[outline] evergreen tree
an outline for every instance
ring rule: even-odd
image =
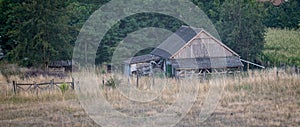
[[[218,24],[219,31],[223,42],[239,54],[240,54],[242,58],[247,60],[254,61],[261,52],[263,48],[264,44],[264,36],[265,28],[262,22],[263,18],[262,3],[260,3],[255,0],[226,0],[222,6],[221,20]]]
[[[69,32],[71,28],[67,25],[68,21],[68,17],[65,9],[66,5],[66,1],[61,1],[55,0],[51,1],[39,0],[25,0],[18,3],[11,1],[8,3],[3,2],[2,5],[7,4],[7,9],[3,13],[8,17],[5,21],[5,25],[10,27],[0,31],[5,31],[4,35],[7,39],[5,45],[8,45],[13,48],[8,52],[7,57],[8,61],[20,64],[26,66],[38,66],[42,64],[45,64],[52,60],[59,59],[70,59],[71,57],[72,46],[71,41],[74,37],[70,36]]]
[[[0,40],[4,55],[5,54],[6,54],[14,48],[17,44],[15,40],[10,37],[11,35],[11,33],[7,33],[10,31],[11,32],[16,29],[17,29],[18,24],[20,24],[19,19],[18,21],[16,17],[20,16],[23,11],[23,9],[18,6],[25,0],[2,0],[4,1],[0,1]],[[11,20],[16,19],[13,21]],[[19,13],[21,14],[18,14]]]
[[[215,25],[220,19],[221,9],[221,7],[224,2],[224,0],[191,0],[192,2],[202,9],[205,13],[210,19]]]
[[[300,20],[300,1],[298,0],[289,0],[289,1],[277,7],[269,3],[265,3],[266,12],[266,16],[263,21],[265,25],[265,26],[269,27],[280,28],[286,28],[295,29],[299,28],[298,24]]]

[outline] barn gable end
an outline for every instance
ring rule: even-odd
[[[200,32],[193,38],[188,42],[180,49],[169,58],[173,59],[177,59],[196,58],[203,58],[222,57],[230,57],[234,56],[239,57],[239,55],[233,51],[221,42],[204,30],[203,30]]]

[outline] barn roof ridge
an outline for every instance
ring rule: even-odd
[[[202,28],[197,28],[189,26],[182,25],[182,26],[177,30],[170,36],[157,47],[151,52],[151,54],[165,58],[169,58],[180,49],[188,42],[192,39],[200,32],[204,29]],[[172,42],[172,44],[168,44],[171,42]]]

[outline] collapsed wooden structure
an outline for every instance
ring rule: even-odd
[[[72,60],[60,60],[56,61],[51,61],[47,66],[49,70],[54,71],[63,72],[67,71],[68,72],[72,71]]]
[[[149,54],[141,56],[137,56],[132,58],[125,61],[124,73],[128,75],[136,74],[147,75],[151,73],[152,68],[161,68],[168,76],[177,77],[185,77],[189,75],[200,75],[208,73],[227,73],[233,71],[240,70],[243,66],[239,55],[232,50],[220,41],[214,37],[202,28],[195,28],[187,26],[181,26],[175,33],[170,36]]]

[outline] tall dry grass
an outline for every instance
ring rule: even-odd
[[[212,114],[216,114],[212,117],[211,117],[205,122],[210,123],[214,126],[244,126],[248,125],[253,126],[300,126],[300,75],[295,73],[288,72],[277,68],[272,69],[248,71],[248,72],[241,73],[216,80],[221,80],[219,86],[224,87],[221,98],[218,102],[218,105]],[[205,107],[204,103],[207,98],[210,89],[216,81],[213,78],[209,80],[204,81],[194,78],[196,79],[184,79],[180,80],[172,79],[167,79],[167,87],[159,93],[155,93],[160,96],[153,101],[148,103],[125,102],[128,98],[124,97],[121,93],[114,89],[105,90],[106,98],[114,107],[116,109],[125,114],[135,116],[151,116],[163,112],[165,108],[172,105],[179,97],[175,95],[180,91],[179,86],[183,85],[191,91],[195,90],[196,86],[199,86],[197,98],[191,110],[183,121],[188,122],[190,127],[192,125],[197,126],[197,123],[202,123],[199,119],[199,114],[204,106]],[[143,90],[148,90],[147,79],[140,79],[140,85],[138,89]],[[187,98],[186,99],[192,101],[192,98]],[[178,125],[185,125],[182,122]],[[219,122],[215,120],[219,118]]]
[[[152,116],[164,112],[166,108],[173,105],[179,98],[186,102],[193,102],[193,105],[182,121],[178,123],[178,126],[199,126],[199,122],[205,126],[300,126],[300,75],[275,68],[264,70],[257,70],[226,76],[225,78],[211,79],[203,81],[202,78],[184,79],[174,79],[168,78],[164,80],[156,80],[158,84],[165,84],[162,90],[157,90],[149,84],[153,81],[148,77],[140,77],[137,90],[147,93],[143,98],[153,98],[152,100],[144,102],[139,102],[126,96],[118,90],[119,86],[116,89],[108,86],[105,86],[102,81],[107,82],[112,76],[124,83],[127,79],[119,75],[113,74],[104,74],[100,73],[96,75],[90,75],[88,80],[91,81],[97,80],[96,84],[91,84],[91,92],[100,92],[110,104],[118,111],[129,116],[138,117]],[[6,104],[10,103],[17,104],[37,102],[41,104],[54,101],[58,102],[65,100],[62,96],[62,92],[58,91],[55,93],[50,94],[46,92],[37,96],[33,93],[22,93],[18,95],[10,95],[1,100],[2,104]],[[217,103],[217,107],[213,111],[210,117],[203,123],[199,120],[199,114],[204,106],[205,107],[204,103],[211,88],[217,81],[223,90]],[[54,77],[37,77],[33,79],[22,80],[17,77],[10,77],[13,79],[22,82],[41,81],[48,81]],[[184,85],[185,89],[184,93],[194,92],[197,91],[197,95],[194,101],[192,96],[180,97],[179,94],[183,88],[179,87]],[[71,100],[76,98],[75,93],[71,91],[64,95]],[[11,91],[11,87],[5,87],[1,84],[2,91]],[[134,77],[130,79],[133,87],[137,87],[135,83],[136,79]],[[67,79],[56,79],[66,81]],[[179,113],[177,115],[186,115]]]

